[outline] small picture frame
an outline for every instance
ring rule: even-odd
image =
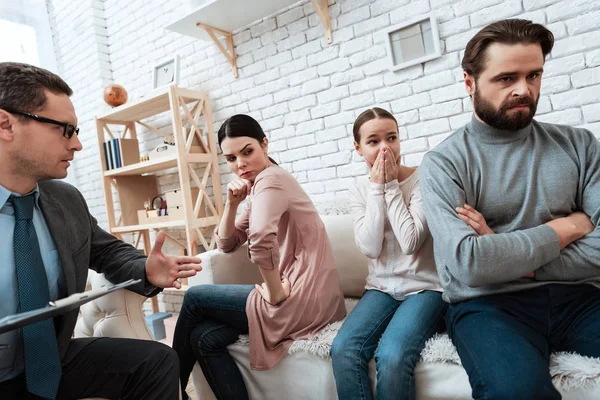
[[[166,59],[164,59],[157,63],[153,68],[153,79],[152,77],[153,85],[153,89],[159,88],[167,85],[174,84],[179,84],[179,56],[175,55]]]
[[[385,31],[385,38],[388,57],[390,64],[390,70],[395,71],[432,60],[442,56],[440,44],[439,33],[435,14],[431,13],[410,19],[400,24],[393,26]]]

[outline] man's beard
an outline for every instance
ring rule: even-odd
[[[489,102],[481,96],[477,87],[473,96],[473,104],[476,115],[485,123],[497,129],[513,131],[521,129],[529,125],[534,117],[539,99],[539,93],[535,102],[529,97],[522,97],[510,99],[504,103],[497,109]],[[519,105],[528,105],[528,109],[509,111],[509,109]],[[513,115],[508,115],[510,111]]]

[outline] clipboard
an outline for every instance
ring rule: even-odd
[[[74,294],[65,298],[49,303],[46,307],[22,313],[11,315],[0,319],[0,334],[17,329],[30,324],[54,317],[76,309],[82,305],[93,300],[106,295],[119,289],[131,286],[141,282],[141,279],[131,279],[118,284],[110,286],[103,286],[92,290]]]

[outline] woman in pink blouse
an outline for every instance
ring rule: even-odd
[[[228,164],[237,177],[227,188],[227,200],[222,218],[217,231],[219,249],[225,252],[232,252],[248,240],[248,256],[257,265],[264,280],[263,285],[201,285],[190,288],[186,293],[176,328],[173,347],[179,353],[182,394],[186,400],[185,388],[194,364],[197,360],[217,399],[246,399],[248,395],[241,373],[226,347],[235,342],[240,334],[249,333],[250,347],[250,367],[255,370],[267,370],[275,366],[286,353],[293,341],[310,337],[330,323],[342,319],[345,315],[343,296],[329,241],[322,222],[312,202],[295,179],[267,156],[268,140],[258,122],[247,115],[236,115],[226,120],[218,133],[218,140]],[[246,199],[248,203],[236,221],[236,212],[241,202]]]

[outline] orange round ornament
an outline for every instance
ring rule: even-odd
[[[116,107],[123,104],[127,101],[128,97],[127,91],[121,85],[113,83],[107,86],[104,90],[104,101],[111,106]]]

